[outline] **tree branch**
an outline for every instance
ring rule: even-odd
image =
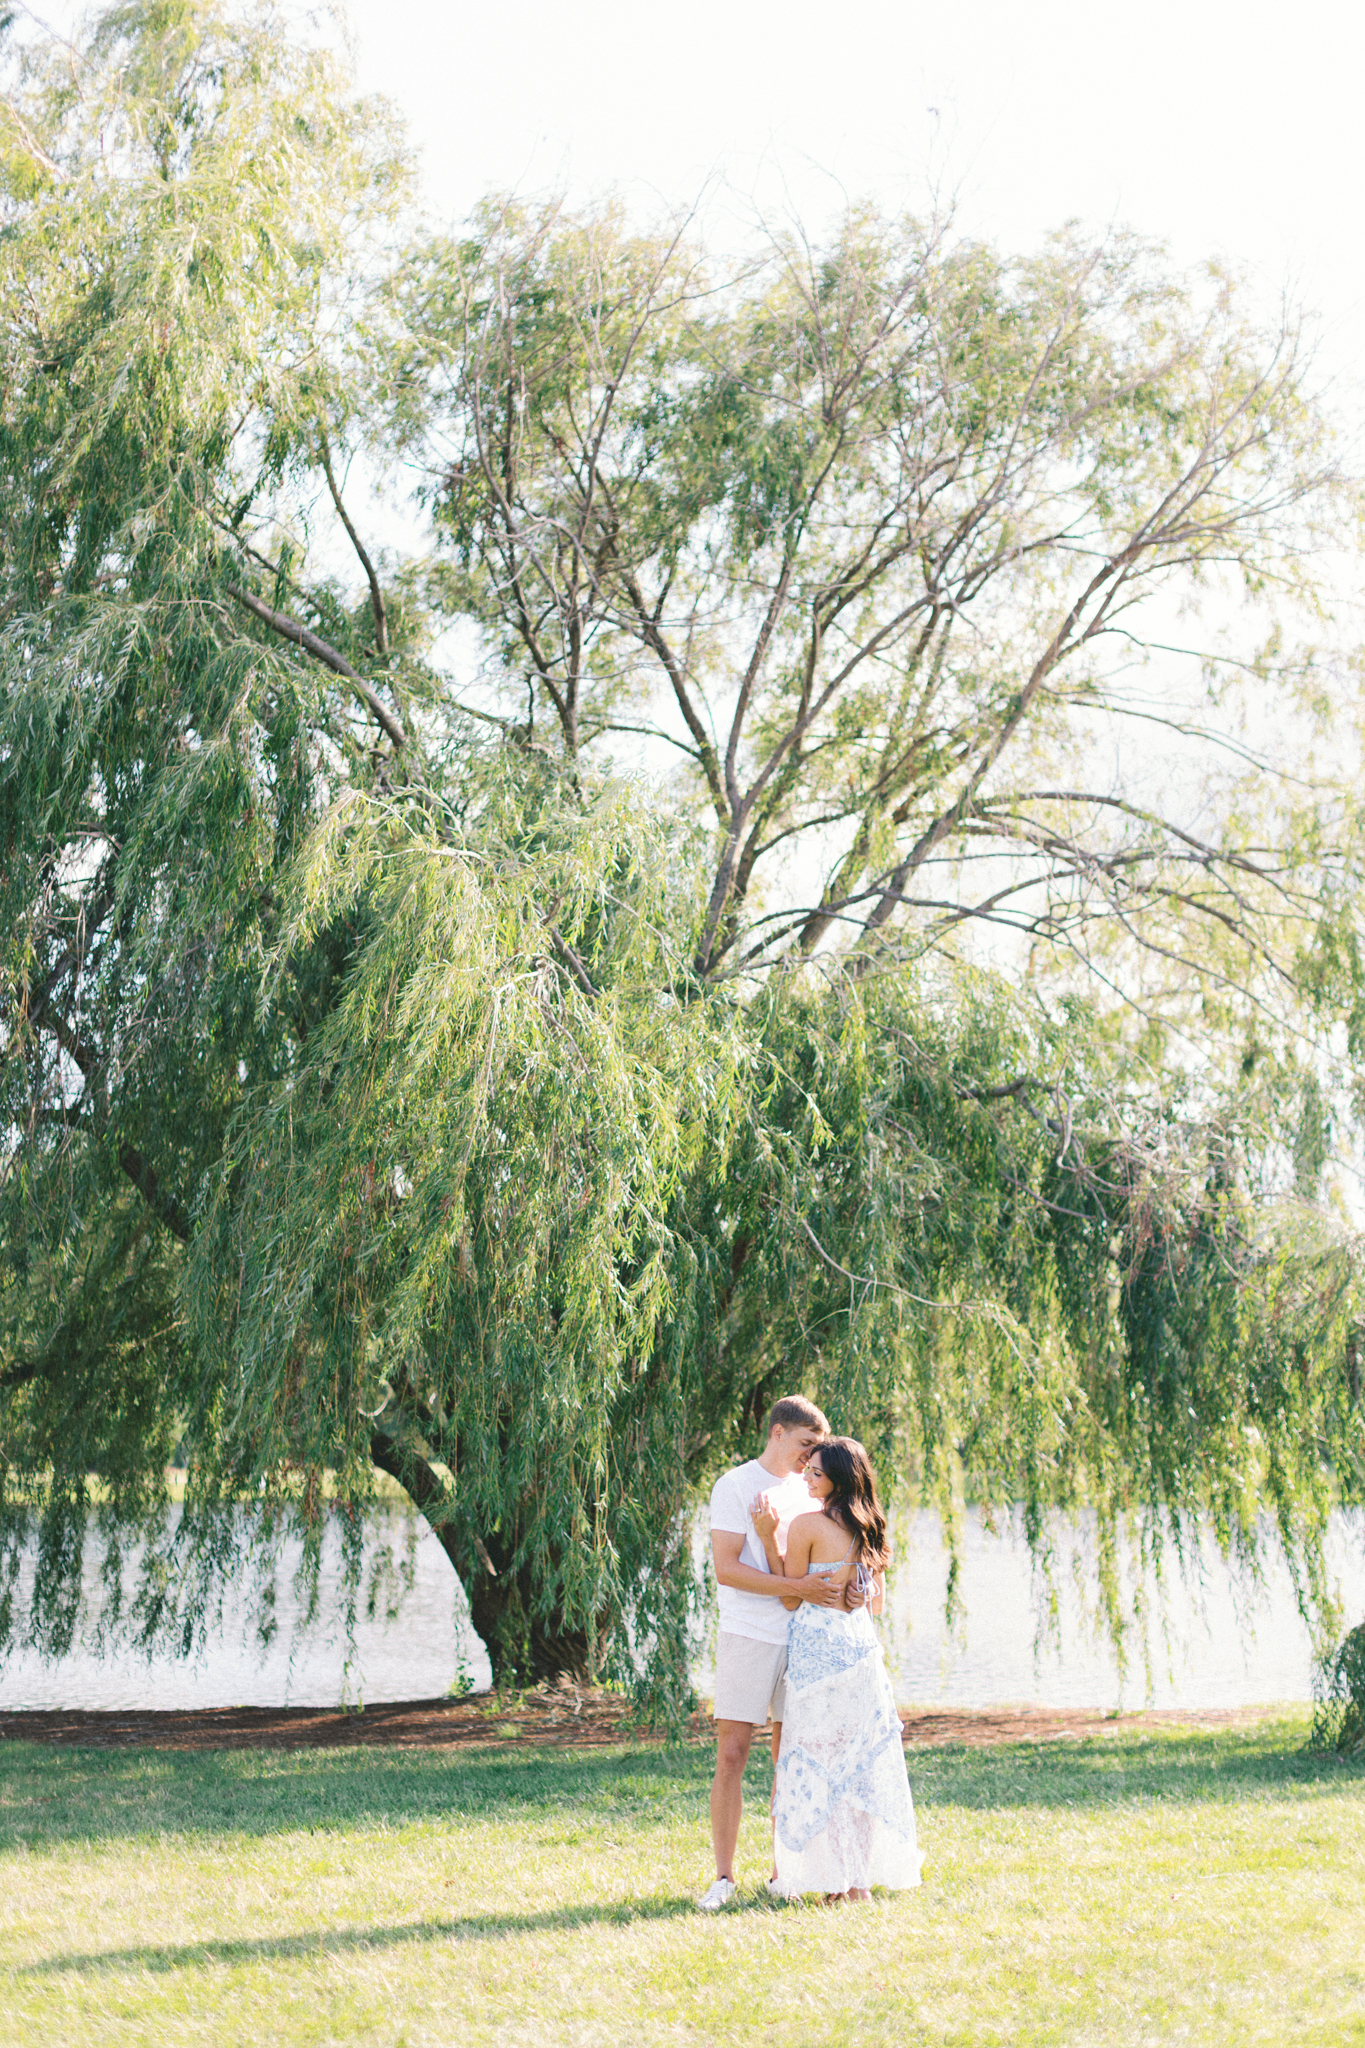
[[[402,1444],[385,1430],[376,1429],[371,1433],[369,1449],[373,1463],[407,1493],[422,1514],[462,1581],[464,1576],[453,1526],[454,1504],[450,1491],[425,1457],[408,1444]]]
[[[228,585],[228,594],[271,630],[298,645],[348,681],[395,747],[402,750],[407,744],[407,736],[403,728],[352,665],[335,648],[288,615],[277,612],[240,586]]]
[[[156,1173],[135,1148],[126,1144],[120,1147],[117,1156],[119,1166],[137,1188],[148,1206],[167,1229],[182,1243],[189,1243],[192,1233],[190,1221],[182,1206],[161,1191]]]
[[[369,586],[377,652],[382,655],[389,653],[385,604],[380,584],[372,562],[345,508],[335,479],[325,436],[320,436],[320,457],[327,485],[335,507],[366,575]]]
[[[692,701],[681,666],[662,630],[658,617],[647,608],[637,577],[625,570],[622,580],[635,615],[636,629],[644,643],[652,649],[664,667],[682,716],[694,740],[712,797],[722,822],[729,820],[730,808],[715,746]]]
[[[565,966],[576,983],[585,994],[595,998],[599,993],[578,953],[563,939],[557,929],[549,927],[550,936],[556,955]]]
[[[851,1288],[856,1285],[870,1290],[875,1283],[874,1276],[860,1276],[853,1273],[834,1260],[821,1244],[806,1220],[802,1218],[800,1223],[803,1233],[825,1266],[849,1283]]]
[[[119,1146],[116,1156],[119,1167],[138,1189],[147,1205],[168,1230],[182,1243],[188,1243],[193,1233],[189,1217],[179,1203],[161,1190],[157,1174],[136,1148],[126,1143]],[[87,1085],[92,1085],[100,1064],[92,1050],[71,1029],[49,1004],[45,1004],[45,1027],[50,1030],[81,1073]],[[96,1096],[96,1130],[107,1129],[108,1120],[107,1100],[102,1108]]]

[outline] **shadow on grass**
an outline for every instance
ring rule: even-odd
[[[83,1750],[14,1743],[0,1744],[0,1852],[22,1845],[35,1852],[70,1842],[114,1841],[154,1835],[260,1837],[310,1833],[332,1838],[374,1827],[526,1823],[587,1846],[604,1826],[651,1828],[703,1813],[714,1754],[648,1748],[579,1752],[529,1750],[525,1753],[372,1748],[174,1752],[147,1749]]]
[[[1003,1744],[992,1748],[909,1751],[907,1761],[917,1803],[921,1808],[950,1807],[1003,1811],[1012,1808],[1096,1808],[1147,1803],[1214,1804],[1278,1796],[1359,1796],[1365,1789],[1365,1760],[1354,1764],[1307,1749],[1307,1718],[1241,1729],[1137,1732],[1095,1739]]]
[[[94,1751],[0,1744],[0,1851],[165,1834],[262,1838],[309,1831],[333,1837],[370,1828],[445,1825],[453,1832],[483,1822],[531,1825],[548,1841],[590,1845],[605,1828],[644,1831],[681,1824],[706,1833],[706,1802],[714,1752],[708,1748],[507,1753],[402,1749],[246,1750],[188,1753],[147,1750]],[[1357,1797],[1365,1787],[1365,1760],[1349,1764],[1304,1751],[1305,1720],[1235,1730],[1157,1731],[1086,1740],[911,1751],[907,1761],[920,1809],[1095,1808],[1137,1802],[1216,1803],[1281,1794]],[[748,1773],[751,1796],[766,1798],[769,1766],[756,1757]]]
[[[664,1921],[696,1912],[690,1896],[613,1905],[568,1907],[535,1913],[487,1913],[359,1928],[319,1929],[308,1933],[254,1938],[217,1939],[178,1944],[138,1945],[111,1950],[69,1953],[17,1968],[16,1976],[41,1977],[73,1972],[83,1974],[139,1968],[159,1974],[187,1968],[324,1957],[442,1941],[489,1940],[511,1935],[608,1924],[624,1926],[639,1921]]]

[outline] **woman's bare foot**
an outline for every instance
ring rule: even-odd
[[[850,1895],[846,1891],[836,1893],[826,1893],[825,1898],[825,1903],[830,1906],[846,1904]]]
[[[870,1890],[865,1888],[851,1888],[844,1896],[848,1901],[861,1903],[870,1902],[872,1895]]]

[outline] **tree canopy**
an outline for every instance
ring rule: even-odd
[[[603,1667],[677,1703],[695,1594],[687,1527],[700,1485],[747,1445],[774,1395],[801,1385],[955,1521],[963,1491],[1023,1504],[1043,1562],[1055,1511],[1095,1510],[1102,1598],[1119,1624],[1121,1531],[1155,1557],[1209,1517],[1226,1549],[1255,1561],[1270,1517],[1310,1609],[1322,1610],[1325,1513],[1363,1493],[1359,1244],[1339,1165],[1356,1147],[1362,1003],[1353,649],[1333,607],[1359,509],[1296,322],[1263,323],[1245,288],[1215,270],[1187,277],[1137,237],[1064,234],[1012,260],[938,220],[852,208],[823,235],[763,225],[727,260],[690,216],[647,229],[620,207],[491,199],[455,234],[422,220],[394,122],[271,12],[135,0],[104,12],[81,45],[12,44],[3,117],[0,712],[4,1148],[0,1176],[0,1634],[69,1642],[91,1517],[108,1544],[109,1623],[195,1640],[239,1552],[341,1520],[354,1570],[377,1470],[404,1487],[444,1543],[501,1677]],[[420,540],[381,548],[384,494],[410,498]],[[165,1467],[175,1449],[189,1464],[184,1514],[167,1520]],[[14,1611],[20,1549],[38,1531],[32,1609]],[[124,1614],[121,1557],[142,1544]]]

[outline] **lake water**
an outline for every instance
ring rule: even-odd
[[[1073,1572],[1093,1603],[1096,1574],[1084,1523],[1073,1523],[1057,1577],[1059,1628],[1040,1648],[1033,1568],[1017,1516],[1001,1534],[989,1534],[979,1513],[966,1517],[960,1587],[966,1617],[950,1636],[942,1617],[948,1565],[937,1517],[922,1514],[900,1522],[900,1565],[888,1595],[887,1650],[901,1700],[967,1706],[1027,1702],[1054,1707],[1222,1708],[1312,1698],[1311,1636],[1297,1609],[1290,1574],[1280,1559],[1267,1567],[1260,1588],[1232,1576],[1210,1538],[1184,1577],[1172,1561],[1166,1569],[1165,1601],[1158,1610],[1158,1588],[1148,1581],[1150,1689],[1140,1641],[1131,1643],[1128,1673],[1121,1680],[1112,1648],[1095,1630]],[[1365,1619],[1365,1516],[1339,1514],[1333,1520],[1326,1549],[1347,1626]]]
[[[1016,1521],[992,1535],[978,1513],[966,1516],[961,1589],[965,1618],[950,1636],[942,1623],[947,1561],[936,1516],[920,1514],[899,1521],[898,1564],[882,1629],[901,1701],[974,1707],[1028,1702],[1057,1707],[1226,1707],[1311,1698],[1311,1646],[1283,1566],[1273,1567],[1260,1590],[1233,1583],[1211,1544],[1198,1562],[1202,1585],[1171,1572],[1163,1630],[1152,1629],[1153,1682],[1149,1693],[1139,1650],[1121,1681],[1112,1652],[1088,1625],[1084,1602],[1067,1571],[1060,1576],[1060,1638],[1038,1647],[1032,1568]],[[412,1586],[393,1614],[360,1615],[350,1648],[332,1619],[339,1607],[339,1559],[330,1547],[324,1556],[318,1621],[299,1631],[286,1572],[280,1576],[277,1635],[262,1648],[239,1595],[228,1600],[223,1623],[198,1659],[95,1653],[85,1646],[54,1662],[20,1651],[0,1666],[0,1708],[131,1709],[293,1704],[323,1706],[439,1696],[455,1685],[487,1686],[490,1670],[453,1572],[435,1540],[419,1521],[411,1554]],[[1365,1518],[1337,1515],[1328,1551],[1349,1624],[1365,1618]],[[377,1518],[370,1533],[372,1558],[388,1543],[401,1562],[407,1533],[405,1517]],[[1082,1586],[1092,1581],[1082,1523],[1070,1529]],[[97,1599],[98,1581],[93,1555],[86,1576],[90,1599]],[[709,1660],[703,1656],[696,1675],[708,1691]]]

